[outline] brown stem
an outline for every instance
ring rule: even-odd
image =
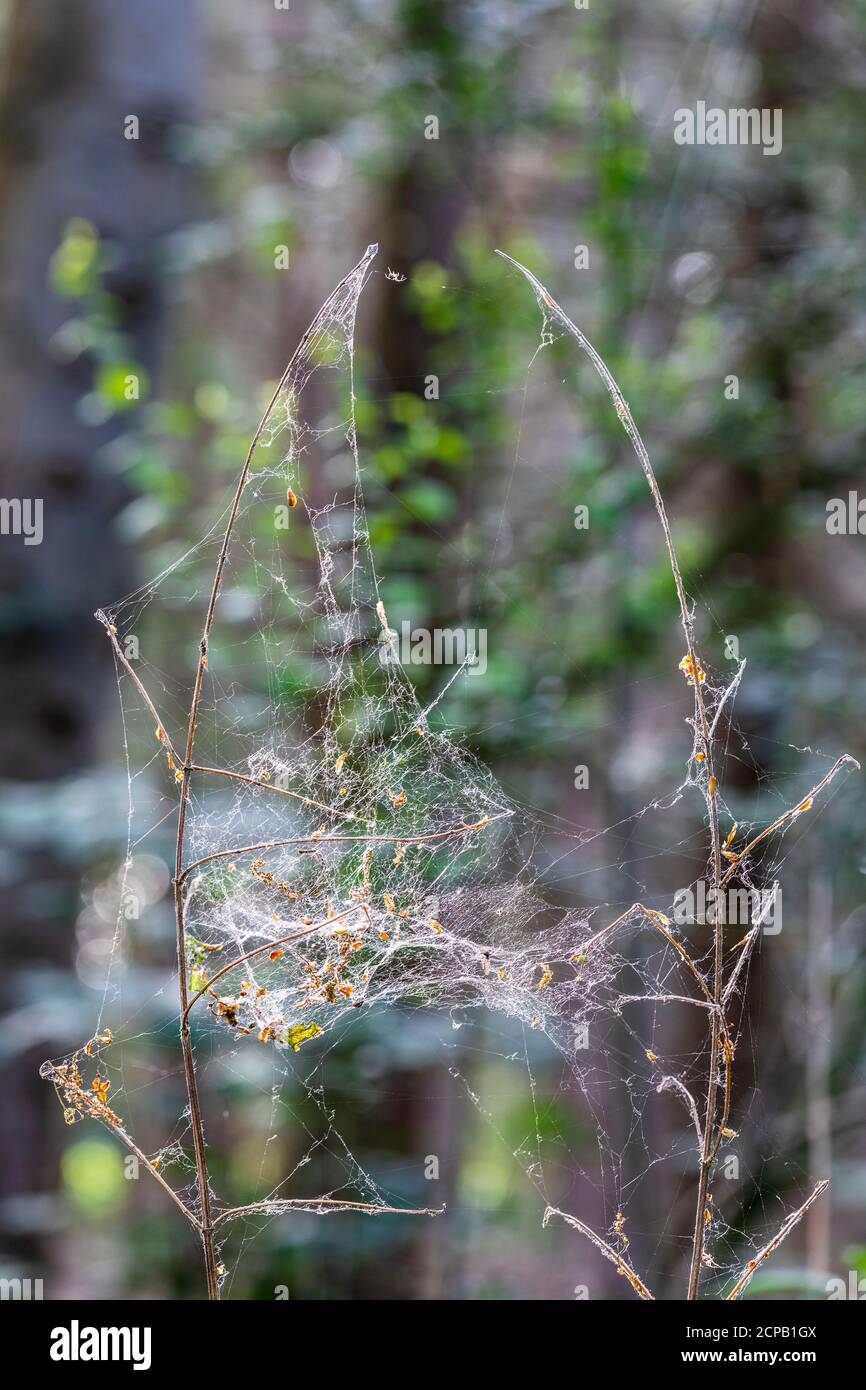
[[[361,843],[385,843],[403,845],[445,840],[475,830],[481,829],[499,820],[510,817],[514,812],[506,811],[495,816],[470,824],[466,824],[444,831],[408,836],[389,836],[372,834],[352,835],[329,835],[316,838],[312,836],[281,838],[212,853],[193,861],[184,868],[182,875],[184,879],[196,868],[222,858],[230,858],[279,847],[304,844],[313,844],[318,847],[334,843],[356,842]]]
[[[233,969],[265,951],[306,937],[337,922],[356,911],[363,911],[369,918],[369,911],[365,905],[358,904],[330,918],[263,944],[229,962],[212,976],[205,983],[188,1002],[183,1017],[184,1023],[192,1007],[202,995],[208,992],[218,980]]]
[[[610,371],[589,340],[571,320],[531,271],[503,251],[496,252],[526,277],[544,311],[579,343],[600,376],[615,407],[618,419],[629,438],[647,481],[661,526],[680,610],[680,620],[694,680],[696,725],[703,758],[705,781],[702,788],[709,815],[713,883],[716,887],[722,879],[722,853],[716,792],[717,784],[713,762],[713,739],[701,690],[700,671],[691,616],[665,504],[645,445],[623,394]],[[717,1100],[722,982],[722,925],[716,921],[714,936],[713,1002],[715,1006],[710,1027],[710,1053],[707,1078],[706,1107],[688,1293],[690,1299],[696,1298],[704,1243],[704,1209],[713,1157],[713,1138]]]
[[[692,621],[664,502],[646,449],[621,390],[600,355],[533,274],[519,262],[499,250],[498,254],[522,273],[532,287],[544,314],[578,342],[604,383],[646,477],[660,521],[678,599],[681,623],[693,678],[695,702],[695,731],[704,779],[702,787],[710,824],[710,853],[714,888],[717,892],[733,872],[740,859],[784,823],[807,807],[802,803],[788,811],[754,837],[723,875],[713,748],[721,710],[736,691],[744,668],[744,662],[723,695],[710,726],[701,687],[701,674],[694,641]],[[704,1247],[705,1212],[710,1175],[730,1110],[732,1046],[724,1010],[731,989],[723,991],[723,947],[721,914],[717,913],[714,925],[714,963],[711,994],[699,970],[672,936],[668,938],[691,968],[708,999],[686,1001],[704,1005],[711,1013],[706,1100],[687,1298],[692,1301],[697,1297]],[[824,1182],[758,1258],[762,1259],[771,1253],[825,1186]],[[720,1041],[723,1045],[725,1072],[723,1114],[714,1143],[715,1122],[718,1105]],[[858,763],[845,754],[813,789],[807,801],[825,787],[844,762]],[[616,1263],[620,1258],[572,1217],[570,1221],[585,1232]],[[754,942],[754,933],[737,964],[731,986]],[[658,926],[658,921],[645,909],[640,909]],[[628,913],[604,930],[612,930]],[[662,1003],[674,996],[663,996]]]
[[[543,1226],[546,1227],[551,1216],[557,1216],[585,1236],[607,1259],[613,1263],[642,1299],[653,1302],[655,1298],[627,1261],[595,1232],[576,1217],[557,1208],[548,1206],[543,1217]]]
[[[188,721],[181,787],[175,858],[175,898],[180,1008],[181,1014],[180,1035],[196,1163],[196,1177],[201,1213],[201,1230],[209,1300],[219,1300],[219,1293],[204,1135],[193,1051],[189,1032],[186,946],[182,873],[190,778],[193,767],[193,750],[196,726],[202,696],[204,672],[207,666],[208,645],[231,539],[255,451],[272,410],[311,338],[339,295],[355,274],[370,263],[378,248],[370,247],[360,262],[340,283],[316,315],[301,339],[277,386],[252,438],[233,496],[217,562],[199,646],[199,654]]]
[[[116,634],[116,627],[110,621],[106,614],[100,608],[95,615],[98,621],[102,623],[112,644],[116,657],[132,680],[142,697],[161,735],[161,740],[176,764],[181,765],[182,761],[171,741],[162,719],[145,687],[120,646]]]
[[[753,1277],[760,1264],[774,1252],[800,1221],[814,1203],[829,1187],[829,1180],[825,1179],[819,1182],[808,1198],[797,1210],[790,1214],[778,1232],[758,1254],[754,1259],[748,1262],[731,1291],[727,1296],[727,1301],[736,1300]]]
[[[749,841],[737,854],[737,860],[726,870],[722,880],[723,885],[742,861],[753,849],[787,821],[808,809],[807,803],[811,803],[814,799],[833,779],[842,766],[849,764],[854,768],[859,770],[860,766],[859,762],[849,754],[843,754],[836,761],[832,767],[801,801],[784,812]]]
[[[357,1211],[372,1215],[390,1214],[436,1216],[446,1211],[444,1206],[438,1209],[421,1209],[401,1208],[378,1204],[321,1197],[310,1199],[267,1199],[243,1206],[225,1210],[217,1215],[213,1225],[261,1212],[273,1215],[283,1210],[299,1209],[321,1213],[344,1210]]]
[[[231,770],[195,764],[190,764],[189,772],[227,777],[233,780],[240,781],[258,787],[276,794],[286,796],[298,801],[307,806],[312,807],[342,818],[349,818],[349,814],[338,809],[327,805],[300,793],[280,787],[270,782],[248,776]]]

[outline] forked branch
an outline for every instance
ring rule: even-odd
[[[730,855],[731,863],[723,872],[718,810],[718,784],[714,764],[714,742],[722,711],[736,693],[745,665],[744,661],[719,701],[710,723],[701,686],[705,678],[695,645],[692,618],[664,501],[647,451],[619,385],[598,352],[529,269],[502,251],[498,251],[530,284],[546,319],[576,341],[602,380],[646,478],[660,522],[679,607],[681,624],[687,651],[682,667],[694,688],[696,748],[694,755],[708,816],[713,890],[718,892],[746,856],[773,833],[807,809],[845,763],[860,765],[844,754],[801,803],[782,814],[750,840],[741,852]],[[737,961],[727,989],[723,988],[723,963],[722,914],[716,913],[713,938],[714,966],[710,984],[686,950],[667,929],[670,923],[661,915],[637,903],[580,948],[581,954],[638,911],[663,935],[689,969],[705,998],[697,999],[671,995],[627,996],[631,999],[650,998],[656,1003],[686,1002],[703,1006],[709,1013],[709,1057],[687,1298],[696,1299],[703,1264],[709,1181],[718,1150],[725,1134],[731,1103],[731,1065],[734,1052],[724,1008],[750,954],[759,928],[753,928]],[[769,1256],[818,1194],[827,1186],[825,1182],[758,1258]],[[622,1259],[581,1223],[558,1212],[585,1234],[616,1264]],[[720,1056],[724,1066],[723,1109],[718,1121]]]

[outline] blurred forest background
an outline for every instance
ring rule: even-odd
[[[515,797],[576,826],[612,826],[680,780],[688,746],[674,593],[645,482],[607,399],[578,361],[526,383],[540,320],[526,287],[492,251],[498,245],[530,264],[594,341],[620,380],[664,487],[708,659],[733,674],[727,637],[749,661],[736,715],[750,751],[726,767],[727,798],[743,820],[767,821],[809,788],[839,751],[863,754],[866,541],[826,532],[826,502],[861,486],[866,421],[866,4],[861,0],[657,0],[653,3],[483,0],[213,0],[3,0],[0,102],[2,495],[45,498],[45,543],[0,545],[3,972],[0,1274],[44,1278],[46,1298],[201,1297],[198,1251],[156,1184],[124,1180],[122,1150],[97,1126],[68,1128],[37,1067],[87,1038],[101,996],[126,842],[126,775],[113,660],[93,610],[146,580],[213,523],[235,478],[264,396],[321,300],[372,240],[382,249],[357,325],[359,430],[373,543],[392,624],[488,629],[488,671],[454,686],[444,711]],[[500,1139],[450,1077],[435,1028],[416,1013],[356,1030],[329,1076],[329,1098],[356,1153],[400,1202],[449,1205],[442,1220],[288,1217],[270,1223],[237,1264],[229,1296],[328,1298],[505,1299],[633,1296],[614,1270],[565,1226],[541,1231],[541,1203],[510,1154],[538,1124],[590,1173],[597,1140],[580,1096],[560,1090],[555,1057],[534,1058],[540,1122],[525,1084],[482,1052],[462,1056],[462,1069],[494,1115]],[[735,1070],[742,1176],[715,1189],[730,1224],[769,1230],[825,1174],[833,1186],[755,1288],[824,1298],[827,1276],[866,1271],[866,984],[862,777],[846,777],[786,853],[783,932],[765,942],[753,970],[748,1038]],[[125,934],[126,999],[141,1007],[133,1126],[145,1148],[155,1149],[185,1103],[172,1030],[171,824],[142,845],[135,873],[145,909]],[[682,1293],[695,1190],[660,1167],[630,1203],[631,1257],[661,1295]],[[662,845],[640,820],[612,833],[556,887],[568,901],[623,903],[683,880],[663,865]],[[228,1074],[206,1110],[212,1161],[223,1191],[240,1202],[259,1182],[269,1113]],[[681,147],[673,142],[674,110],[698,102],[783,109],[784,149]],[[199,610],[147,635],[157,666],[187,681],[195,660]],[[573,1184],[570,1208],[600,1230],[615,1218],[597,1183]],[[683,1115],[665,1100],[651,1120],[658,1148]],[[415,666],[411,676],[430,697],[450,672]],[[290,1166],[296,1139],[285,1133],[272,1161]],[[423,1179],[428,1154],[442,1158],[438,1183]],[[576,505],[590,508],[589,530],[574,529]],[[123,391],[130,372],[143,384],[138,402]],[[440,378],[439,399],[424,399],[429,374]]]

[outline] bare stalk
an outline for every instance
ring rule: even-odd
[[[255,452],[270,415],[296,364],[319,325],[352,277],[369,265],[379,248],[370,246],[358,264],[340,283],[316,315],[301,339],[277,386],[252,438],[234,493],[219,553],[199,646],[199,654],[188,721],[182,773],[175,862],[175,898],[180,1005],[181,1016],[180,1033],[195,1155],[198,1194],[200,1203],[202,1239],[209,1299],[219,1300],[219,1291],[204,1135],[193,1051],[188,1024],[189,1007],[183,886],[182,881],[186,823],[196,726],[202,696],[204,672],[207,668],[208,648],[216,607],[235,523]]]
[[[664,501],[647,451],[622,392],[601,356],[532,272],[502,251],[496,252],[522,273],[530,284],[546,318],[576,340],[602,380],[644,472],[658,514],[679,605],[680,619],[687,652],[687,674],[694,687],[696,750],[701,769],[700,782],[709,818],[712,885],[717,892],[749,852],[776,830],[811,806],[813,797],[825,788],[845,762],[860,765],[847,755],[842,755],[804,801],[787,811],[753,837],[723,873],[713,744],[722,710],[735,693],[746,665],[743,661],[720,701],[710,724],[701,687],[703,675],[694,638],[693,623]],[[647,997],[658,1003],[688,1002],[705,1008],[709,1014],[709,1053],[703,1127],[700,1133],[700,1157],[687,1298],[697,1299],[704,1249],[708,1187],[715,1159],[726,1129],[730,1110],[733,1048],[724,1011],[728,998],[754,944],[758,929],[753,929],[745,943],[727,989],[723,989],[723,913],[715,913],[712,980],[710,985],[684,948],[667,929],[662,917],[638,903],[582,946],[582,951],[609,933],[638,909],[665,937],[694,975],[706,999],[691,999],[679,995],[628,996],[622,1002]],[[825,1181],[758,1258],[763,1259],[771,1253],[825,1187]],[[574,1218],[563,1217],[590,1237],[617,1264],[620,1258]],[[717,1125],[720,1082],[720,1056],[724,1063],[723,1110]]]
[[[829,1187],[829,1180],[825,1179],[819,1182],[808,1198],[797,1210],[790,1214],[778,1232],[754,1258],[748,1262],[734,1286],[727,1296],[727,1301],[736,1300],[752,1279],[760,1264],[776,1250],[809,1210],[813,1204]]]
[[[209,854],[187,864],[181,877],[185,878],[196,868],[219,859],[234,858],[274,848],[295,845],[312,845],[317,849],[336,843],[385,843],[405,846],[414,844],[443,841],[487,826],[512,815],[512,811],[507,811],[471,824],[465,824],[443,831],[410,836],[388,836],[373,834],[349,835],[331,835],[279,838]]]
[[[543,1227],[547,1226],[551,1216],[557,1216],[586,1237],[600,1252],[606,1258],[616,1266],[620,1274],[624,1276],[638,1295],[646,1301],[654,1301],[654,1297],[625,1258],[584,1223],[572,1215],[552,1206],[548,1206],[543,1217]]]
[[[388,1214],[426,1216],[440,1216],[445,1210],[444,1205],[437,1209],[415,1209],[394,1207],[382,1204],[319,1197],[310,1199],[268,1199],[223,1211],[215,1219],[214,1225],[260,1213],[272,1215],[282,1211],[299,1210],[321,1214],[338,1211],[355,1211],[375,1216]]]
[[[713,886],[717,887],[723,878],[713,751],[713,740],[701,687],[701,668],[698,658],[691,616],[665,505],[648,453],[620,388],[603,360],[591,343],[554,300],[538,279],[525,266],[499,250],[499,254],[526,277],[549,316],[574,338],[589,358],[603,382],[645,474],[661,525],[680,610],[680,617],[694,688],[696,724],[702,757],[703,778],[702,789],[709,814]],[[714,959],[712,998],[716,1006],[711,1015],[705,1115],[689,1279],[688,1299],[696,1298],[700,1275],[704,1236],[706,1195],[713,1161],[713,1141],[718,1092],[723,952],[722,923],[714,923]]]

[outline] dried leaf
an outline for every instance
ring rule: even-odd
[[[298,1051],[302,1043],[319,1035],[322,1031],[318,1024],[314,1022],[296,1025],[288,1030],[287,1041],[294,1051]]]

